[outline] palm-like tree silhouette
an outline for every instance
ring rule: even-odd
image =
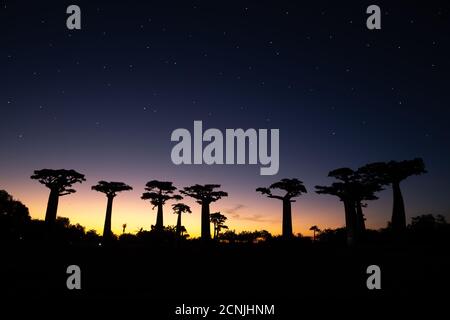
[[[122,226],[122,232],[124,235],[127,227],[127,225],[125,222]]]
[[[225,225],[225,221],[227,220],[227,217],[223,215],[219,212],[215,212],[217,213],[212,213],[210,216],[210,222],[213,223],[214,227],[214,239],[218,239],[220,232],[223,229],[228,229],[228,226]]]
[[[155,230],[161,230],[164,228],[163,217],[163,207],[166,202],[170,200],[180,200],[183,198],[179,195],[174,195],[175,190],[177,189],[172,182],[161,181],[155,180],[147,182],[145,189],[147,191],[143,193],[141,199],[146,200],[150,200],[150,202],[153,206],[153,210],[157,206],[157,217],[155,226]]]
[[[91,189],[105,194],[107,197],[107,206],[103,234],[103,238],[106,242],[111,238],[112,234],[111,227],[112,212],[113,200],[116,196],[118,192],[132,190],[132,187],[122,182],[115,182],[99,181],[97,185],[92,186]]]
[[[177,203],[172,206],[173,210],[173,213],[178,215],[177,219],[176,230],[177,235],[180,236],[182,235],[182,228],[181,217],[183,213],[190,213],[192,212],[189,206],[185,204],[181,203]],[[183,230],[186,231],[186,229]]]
[[[308,230],[313,231],[313,240],[315,243],[316,239],[316,233],[318,233],[322,231],[315,225],[313,226]]]
[[[217,201],[223,197],[227,197],[229,193],[222,191],[214,190],[220,188],[220,185],[213,184],[199,185],[197,184],[192,186],[184,188],[181,193],[197,200],[196,202],[201,205],[201,238],[204,240],[208,240],[211,238],[210,229],[210,203]]]
[[[260,192],[270,198],[278,199],[282,201],[283,205],[282,233],[284,238],[292,238],[292,222],[291,203],[297,201],[292,199],[299,196],[303,193],[307,193],[306,187],[304,186],[302,181],[295,179],[283,179],[273,184],[268,188],[257,188],[256,191]],[[271,191],[277,189],[287,192],[283,195],[274,195]]]
[[[406,230],[406,218],[405,207],[400,185],[402,181],[413,175],[419,175],[427,173],[423,159],[419,158],[411,160],[383,162],[369,164],[364,167],[364,170],[371,172],[374,179],[378,179],[383,184],[392,186],[393,194],[393,207],[391,225],[393,233],[400,234]]]
[[[59,197],[71,194],[76,192],[76,190],[69,188],[76,183],[81,183],[86,180],[84,175],[74,170],[58,169],[60,170],[46,169],[39,170],[35,170],[31,178],[39,181],[40,183],[45,185],[50,191],[45,218],[45,222],[47,226],[51,226],[55,223],[57,214]]]

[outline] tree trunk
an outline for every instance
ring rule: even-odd
[[[163,230],[163,207],[162,203],[159,203],[157,207],[157,218],[155,228],[157,230]]]
[[[211,239],[210,228],[210,213],[209,202],[204,202],[202,203],[201,216],[201,239],[204,240],[209,240]]]
[[[356,205],[356,213],[357,229],[359,234],[363,234],[365,231],[366,230],[364,216],[361,202],[357,200]]]
[[[48,203],[46,211],[45,220],[45,224],[48,226],[53,226],[55,222],[57,214],[58,205],[59,199],[59,194],[58,190],[54,189],[51,189],[50,194],[48,199]]]
[[[176,229],[176,233],[179,237],[181,234],[181,213],[178,213],[177,222]]]
[[[283,238],[287,239],[292,238],[292,221],[291,208],[291,204],[290,200],[283,200],[283,215],[282,230],[282,234]]]
[[[344,200],[345,214],[346,227],[347,239],[347,244],[351,246],[352,246],[357,242],[355,229],[356,221],[356,212],[355,208],[354,201],[346,200]]]
[[[104,241],[106,241],[110,240],[112,234],[111,229],[112,208],[113,202],[114,197],[107,197],[107,206],[105,220],[104,228],[103,233],[103,237]]]
[[[392,229],[394,233],[399,234],[403,233],[406,229],[406,217],[403,197],[401,191],[399,182],[392,182],[393,194],[393,210],[391,224]]]

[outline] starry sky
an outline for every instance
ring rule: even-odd
[[[281,232],[281,202],[263,197],[253,190],[286,177],[303,180],[308,190],[293,206],[294,233],[309,234],[309,226],[338,227],[344,224],[343,206],[336,198],[314,194],[314,185],[330,183],[327,172],[343,166],[355,168],[370,162],[424,158],[429,174],[410,178],[402,184],[408,217],[426,213],[443,214],[450,220],[450,169],[450,110],[449,103],[450,9],[446,1],[349,1],[344,4],[333,1],[166,1],[153,4],[146,1],[49,1],[29,2],[0,0],[0,124],[0,187],[29,206],[32,217],[43,219],[49,190],[29,178],[34,169],[49,168],[74,169],[87,175],[87,182],[75,186],[77,193],[60,199],[59,215],[100,231],[103,225],[106,197],[89,189],[99,180],[122,181],[134,186],[134,191],[121,193],[115,200],[112,227],[119,234],[123,223],[127,223],[129,232],[150,228],[157,216],[149,204],[140,199],[145,183],[153,179],[173,181],[178,188],[197,183],[218,183],[230,196],[213,204],[211,210],[227,214],[229,227],[238,231],[265,229],[277,234]],[[275,176],[259,176],[259,166],[175,166],[170,159],[172,131],[178,128],[193,130],[193,120],[202,120],[204,128],[280,128],[280,172]],[[369,228],[383,228],[390,218],[392,199],[390,189],[379,194],[381,200],[370,202],[365,214]],[[81,7],[82,30],[66,29],[66,9],[72,3]],[[195,237],[200,231],[199,206],[186,198],[194,213],[182,218],[189,233]],[[382,30],[366,29],[366,8],[372,4],[380,5]],[[166,205],[165,224],[175,225],[176,217]]]

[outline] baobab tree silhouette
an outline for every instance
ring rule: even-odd
[[[177,219],[176,230],[176,234],[179,236],[183,235],[182,234],[182,228],[181,217],[183,213],[190,213],[192,212],[189,206],[185,204],[182,203],[172,204],[173,212],[173,213],[178,215]]]
[[[375,195],[374,193],[382,190],[379,180],[374,179],[369,175],[369,171],[364,171],[363,169],[364,174],[359,170],[355,172],[355,171],[349,168],[339,168],[329,172],[328,176],[339,180],[339,182],[335,182],[330,186],[315,186],[317,194],[327,194],[336,196],[344,203],[347,239],[348,245],[354,245],[364,232],[365,228],[364,216],[362,208],[364,206],[363,201],[379,199]]]
[[[313,231],[313,240],[315,243],[316,239],[316,233],[318,233],[322,231],[315,225],[313,226],[308,230]]]
[[[59,170],[49,169],[43,169],[39,170],[35,170],[31,178],[39,181],[40,183],[45,185],[50,191],[45,218],[45,223],[48,227],[52,227],[56,220],[58,207],[59,197],[71,194],[76,192],[76,190],[69,188],[76,183],[81,183],[86,180],[84,175],[74,170],[58,169]]]
[[[214,190],[220,188],[220,185],[213,184],[199,185],[197,184],[192,186],[184,188],[181,193],[197,200],[196,202],[201,205],[201,240],[207,240],[211,239],[210,228],[210,204],[217,201],[223,197],[227,197],[229,193],[222,191]]]
[[[402,235],[406,229],[406,215],[404,201],[400,187],[400,183],[412,175],[420,175],[426,173],[425,164],[422,158],[416,158],[411,160],[383,162],[372,163],[363,167],[365,171],[369,171],[374,179],[378,179],[382,184],[391,186],[393,191],[393,206],[391,224],[392,231],[396,235]]]
[[[215,212],[217,213],[212,213],[210,216],[210,222],[212,222],[214,226],[214,239],[218,239],[220,232],[223,229],[228,229],[228,226],[225,225],[225,221],[227,220],[227,217],[219,212]]]
[[[166,202],[170,200],[175,200],[177,201],[183,199],[181,195],[174,195],[175,190],[177,189],[172,182],[169,182],[154,180],[147,182],[145,189],[147,191],[142,194],[141,199],[146,200],[150,200],[150,202],[153,206],[153,209],[157,206],[157,217],[155,226],[155,230],[161,231],[164,227],[163,218],[163,207]]]
[[[303,193],[307,193],[306,187],[304,186],[302,181],[295,179],[283,179],[278,182],[274,183],[267,188],[260,187],[255,190],[258,192],[260,192],[270,198],[281,200],[283,204],[282,232],[283,238],[288,239],[293,236],[292,231],[292,222],[291,203],[297,201],[292,199],[299,196]],[[283,195],[274,195],[271,191],[277,189],[287,192]]]
[[[118,192],[132,190],[132,187],[122,182],[115,182],[99,181],[97,185],[92,186],[91,189],[105,194],[107,197],[107,206],[103,234],[103,238],[105,242],[111,239],[112,233],[111,228],[112,210],[113,200],[116,196]]]

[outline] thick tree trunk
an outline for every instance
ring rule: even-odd
[[[160,230],[162,230],[164,228],[163,221],[163,206],[161,202],[157,207],[157,217],[156,222],[155,229]]]
[[[282,234],[283,238],[287,239],[292,238],[292,219],[291,208],[291,204],[290,200],[283,200],[283,215],[282,230]]]
[[[115,198],[111,197],[107,197],[107,207],[106,211],[104,228],[103,233],[103,237],[104,241],[108,241],[111,237],[112,233],[111,228],[112,210],[113,200]]]
[[[359,234],[363,234],[364,233],[366,229],[365,225],[365,221],[363,212],[362,205],[360,201],[357,201],[356,204],[356,213],[357,229]]]
[[[58,190],[55,190],[51,189],[50,194],[48,199],[48,203],[46,211],[45,220],[46,225],[49,226],[53,226],[55,222],[57,214],[58,205],[59,199],[59,194]]]
[[[201,239],[204,240],[209,240],[211,239],[210,228],[210,213],[209,202],[204,202],[202,203],[201,216]]]
[[[357,241],[355,229],[356,223],[356,212],[354,202],[349,200],[344,200],[345,214],[346,227],[347,239],[347,244],[351,246],[355,245]]]
[[[393,208],[391,224],[392,229],[394,233],[399,234],[403,233],[406,229],[406,217],[403,197],[401,191],[399,182],[392,183],[393,193]]]
[[[181,234],[181,213],[178,213],[177,222],[176,229],[176,233],[179,237]]]

